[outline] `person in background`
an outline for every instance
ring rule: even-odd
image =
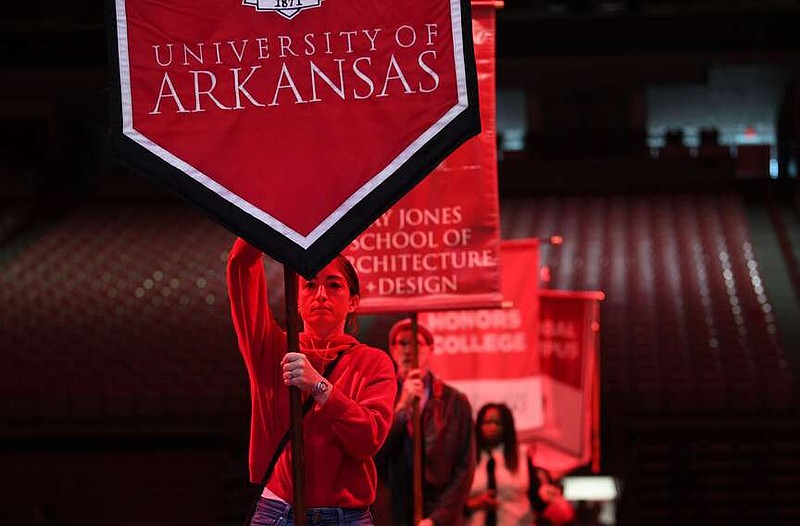
[[[269,308],[262,252],[238,238],[229,256],[227,278],[233,322],[242,356],[249,375],[251,392],[250,477],[252,482],[260,483],[281,440],[289,426],[289,386],[297,386],[306,398],[313,399],[312,409],[303,418],[303,436],[305,448],[305,482],[308,523],[344,526],[372,524],[369,508],[375,497],[377,476],[372,457],[379,450],[390,428],[397,386],[392,361],[382,350],[367,346],[345,331],[354,329],[360,295],[358,276],[349,261],[340,255],[311,279],[299,278],[298,307],[305,330],[299,336],[300,349],[287,349],[286,335],[274,320]],[[294,524],[291,447],[281,453],[256,505],[250,525]],[[326,379],[322,373],[329,364],[339,359]]]
[[[519,445],[513,415],[509,407],[501,403],[490,403],[480,407],[476,420],[475,432],[478,451],[478,462],[471,490],[464,510],[469,526],[519,526],[533,524],[555,526],[562,526],[574,521],[574,512],[570,504],[566,501],[546,470],[534,466],[526,448]]]
[[[380,502],[376,502],[376,525],[408,526],[413,524],[412,468],[412,410],[414,399],[419,401],[424,448],[423,455],[423,517],[417,526],[449,526],[463,524],[462,512],[471,483],[475,466],[474,432],[471,407],[465,395],[441,380],[428,367],[434,343],[431,333],[420,324],[417,333],[418,367],[412,369],[412,328],[410,319],[402,319],[393,325],[389,333],[389,349],[397,367],[398,396],[394,409],[394,420],[386,442],[376,457],[380,481],[383,487]]]

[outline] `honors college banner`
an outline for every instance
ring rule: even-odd
[[[354,240],[344,252],[358,271],[362,286],[361,312],[413,312],[428,310],[499,306],[502,300],[498,263],[499,213],[497,185],[495,71],[495,5],[473,5],[473,35],[479,82],[481,119],[483,130],[480,135],[470,140],[449,157],[428,177]]]
[[[480,132],[476,68],[473,53],[469,0],[427,0],[419,3],[382,0],[113,0],[112,69],[116,74],[117,153],[122,160],[200,205],[220,222],[307,277],[314,274],[466,140]]]
[[[431,368],[467,395],[475,412],[487,402],[505,402],[512,409],[521,441],[528,444],[537,464],[561,474],[597,458],[597,384],[596,338],[599,328],[598,305],[603,293],[542,290],[537,289],[539,264],[537,240],[501,241],[502,296],[513,303],[513,308],[420,313],[419,321],[433,332],[435,342]]]
[[[537,326],[534,322],[537,310],[538,254],[538,240],[503,240],[500,251],[501,285],[504,299],[514,304],[512,308],[425,312],[419,314],[419,323],[427,327],[434,336],[434,353],[431,359],[431,369],[468,395],[474,411],[485,403],[502,398],[514,411],[518,430],[524,431],[541,427],[544,421],[541,399],[540,363],[535,352]]]

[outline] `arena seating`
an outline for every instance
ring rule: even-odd
[[[770,298],[770,287],[762,273],[739,192],[575,197],[543,197],[505,201],[501,213],[503,238],[563,236],[564,245],[542,244],[541,260],[551,269],[548,288],[603,289],[600,339],[604,470],[619,478],[622,496],[617,505],[616,524],[638,525],[797,524],[800,520],[797,496],[800,455],[795,438],[800,431],[793,401],[793,378],[781,338]]]
[[[720,524],[724,522],[790,524],[800,513],[789,488],[797,486],[798,448],[788,439],[800,430],[775,428],[792,403],[792,380],[770,301],[770,285],[764,281],[739,194],[688,193],[577,197],[539,197],[503,201],[501,214],[503,238],[564,236],[564,245],[542,245],[542,263],[551,268],[550,288],[605,291],[601,308],[601,345],[604,448],[611,463],[605,468],[625,483],[619,510],[619,524]],[[134,442],[138,433],[154,442],[177,431],[181,442],[191,436],[202,449],[214,443],[220,491],[208,484],[197,491],[222,501],[211,506],[230,524],[237,523],[250,495],[243,479],[248,402],[246,373],[237,352],[228,307],[223,267],[234,236],[194,209],[171,201],[91,205],[9,237],[0,245],[0,344],[5,367],[0,368],[0,435],[9,443],[38,439],[60,469],[71,469],[72,457],[47,451],[68,440],[91,435],[101,449],[121,437]],[[362,339],[381,346],[389,325],[384,318],[362,317]],[[281,266],[267,261],[273,310],[281,317],[283,298]],[[9,207],[0,223],[14,222],[23,215]],[[57,486],[70,486],[66,477]]]
[[[0,371],[2,396],[8,401],[0,416],[9,421],[162,420],[191,420],[200,417],[239,419],[247,409],[247,383],[230,322],[223,267],[234,236],[191,208],[178,204],[88,206],[59,221],[16,250],[11,242],[0,275],[0,324],[4,329],[1,341],[7,365]],[[504,202],[501,216],[503,238],[564,236],[564,246],[542,246],[542,263],[551,267],[551,289],[603,290],[601,344],[604,399],[620,401],[625,409],[646,412],[700,412],[780,410],[791,405],[792,383],[768,294],[749,236],[742,206],[735,194],[667,194],[635,196],[536,198]],[[267,265],[275,311],[281,317],[283,292],[280,265]],[[367,318],[361,322],[363,339],[381,344],[380,323]]]
[[[0,271],[0,325],[4,328],[0,342],[6,362],[0,373],[2,395],[8,402],[0,412],[4,420],[71,422],[105,419],[140,419],[216,417],[246,410],[246,375],[237,352],[235,337],[231,328],[224,277],[225,260],[233,238],[230,233],[188,207],[152,205],[106,205],[82,209],[44,229],[35,240],[27,240],[24,247],[5,246],[8,256]]]
[[[734,522],[741,524],[796,524],[800,519],[800,507],[796,498],[796,488],[800,486],[800,459],[791,429],[779,429],[757,420],[714,430],[698,428],[677,433],[666,429],[663,425],[656,428],[638,430],[636,440],[628,450],[630,471],[619,508],[618,520],[619,524],[727,524]]]
[[[792,404],[792,381],[769,298],[749,236],[743,207],[737,194],[670,194],[609,197],[554,197],[507,201],[501,213],[504,238],[564,236],[563,246],[542,246],[542,263],[551,269],[552,280],[547,286],[560,289],[603,290],[601,342],[604,396],[621,401],[627,409],[649,412],[704,412],[782,410]]]

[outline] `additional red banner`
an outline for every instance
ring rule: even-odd
[[[536,326],[539,240],[530,240],[502,241],[500,250],[501,284],[503,297],[514,306],[509,308],[427,312],[419,313],[419,323],[428,328],[434,336],[434,353],[431,359],[431,369],[466,393],[475,411],[485,403],[498,400],[500,395],[514,410],[519,431],[539,428],[544,422],[541,405],[540,363],[535,352],[531,352],[536,346]]]
[[[318,270],[467,139],[479,133],[478,97],[469,0],[433,0],[400,4],[394,0],[235,0],[230,2],[215,0],[114,0],[113,57],[118,80],[120,149],[124,160],[206,208],[216,219],[307,276]]]
[[[528,442],[535,461],[556,473],[563,473],[592,461],[595,468],[599,459],[598,435],[599,429],[599,374],[597,352],[599,329],[599,302],[605,296],[597,291],[573,291],[539,290],[538,313],[539,334],[537,354],[539,358],[542,382],[542,405],[544,420],[541,426],[521,433],[521,440]]]
[[[362,282],[361,312],[413,312],[427,310],[500,306],[502,299],[498,264],[499,212],[497,185],[495,50],[495,7],[488,4],[473,7],[473,36],[478,71],[482,133],[467,142],[443,162],[434,172],[351,243],[344,253],[354,264]]]
[[[561,474],[597,458],[597,375],[596,341],[599,328],[598,303],[603,293],[538,290],[539,261],[537,240],[501,241],[502,292],[505,299],[513,303],[513,308],[419,313],[419,321],[433,332],[435,343],[431,369],[468,395],[475,412],[487,402],[504,402],[512,408],[521,442],[527,442],[537,464]]]

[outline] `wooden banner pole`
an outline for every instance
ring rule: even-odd
[[[423,518],[423,490],[422,486],[423,474],[423,434],[421,418],[420,399],[415,399],[413,403],[412,414],[413,450],[412,477],[413,501],[413,507],[414,525],[418,524]],[[411,348],[412,352],[411,361],[411,368],[415,369],[419,367],[418,330],[418,316],[415,311],[411,316]]]
[[[294,523],[297,526],[305,526],[306,519],[305,486],[305,465],[302,426],[303,421],[301,391],[298,387],[289,386],[290,401],[290,432],[292,451],[293,497]],[[284,264],[284,278],[287,351],[300,352],[298,324],[298,277],[296,271]]]

